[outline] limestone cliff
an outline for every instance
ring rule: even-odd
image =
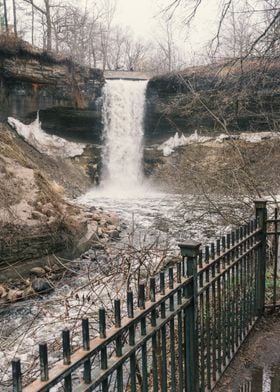
[[[190,133],[195,130],[207,132],[225,132],[225,128],[231,132],[248,131],[265,131],[279,128],[280,114],[280,68],[276,61],[263,62],[248,60],[242,64],[238,63],[220,64],[190,68],[177,74],[171,74],[155,77],[149,81],[147,93],[148,102],[147,106],[146,133],[148,139],[153,142],[164,140],[179,130],[185,133]]]
[[[101,70],[82,67],[73,63],[68,59],[58,58],[31,48],[22,41],[11,47],[3,46],[0,42],[0,121],[5,121],[9,115],[27,121],[34,119],[36,113],[39,109],[41,113],[40,118],[46,131],[63,135],[66,131],[66,136],[76,138],[77,129],[84,139],[100,137],[100,112],[98,108],[98,99],[101,95],[101,90],[104,83],[104,76]]]

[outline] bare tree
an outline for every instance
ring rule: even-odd
[[[273,35],[272,42],[269,38],[275,29],[279,32],[279,28],[280,12],[279,2],[272,0],[262,0],[253,6],[247,2],[243,8],[240,11],[239,0],[220,0],[220,12],[218,25],[216,33],[212,43],[215,44],[216,50],[219,48],[221,35],[224,24],[234,5],[234,12],[238,14],[245,13],[249,13],[257,15],[261,14],[264,15],[269,13],[270,17],[268,18],[262,18],[258,32],[249,49],[246,54],[246,58],[253,53],[256,49],[260,50],[262,54],[266,53],[266,49],[270,48],[270,46],[275,44],[276,39],[274,33]],[[168,6],[163,11],[170,19],[175,18],[179,19],[189,26],[196,14],[199,8],[206,4],[206,0],[171,0]],[[180,15],[177,14],[179,10]],[[279,33],[278,36],[279,41]]]
[[[39,5],[32,0],[24,0],[24,1],[32,6],[32,13],[34,8],[36,10],[43,16],[43,22],[45,19],[46,27],[46,47],[47,51],[51,51],[52,49],[52,27],[51,12],[51,8],[55,6],[55,5],[50,3],[50,0],[44,0],[44,8]]]
[[[16,0],[12,0],[13,8],[13,12],[14,28],[14,33],[17,38],[17,20],[16,5]]]
[[[280,24],[279,9],[280,9],[278,0],[265,0],[265,8],[264,6],[265,13],[264,17],[267,25],[273,24],[270,29],[267,33],[264,46],[266,50],[266,54],[272,55],[274,57],[280,54]]]
[[[144,61],[146,55],[147,49],[144,43],[143,43],[139,40],[135,40],[131,37],[127,36],[125,43],[125,61],[126,69],[132,71],[141,70],[141,66],[143,61]]]
[[[125,47],[127,39],[127,31],[126,31],[120,26],[115,26],[112,31],[111,41],[111,45],[108,58],[108,66],[109,70],[118,70],[124,68],[125,65],[124,56]]]
[[[7,5],[6,0],[3,0],[4,13],[4,17],[5,27],[6,32],[8,32],[8,20],[7,9]]]
[[[170,72],[176,69],[176,62],[177,48],[175,44],[174,35],[174,21],[168,18],[164,18],[160,23],[161,31],[160,37],[156,39],[158,47],[162,54],[161,59],[164,63],[166,68],[166,71]]]
[[[235,58],[244,58],[248,53],[255,38],[255,32],[253,28],[253,21],[252,23],[253,14],[245,12],[237,15],[234,10],[234,6],[232,3],[231,11],[228,16],[224,23],[225,28],[221,31],[219,52],[222,57]]]
[[[105,70],[108,64],[108,55],[110,44],[112,25],[116,10],[116,1],[114,0],[103,0],[102,4],[103,14],[102,23],[101,21],[99,30],[100,42],[100,50],[102,58],[102,69]]]

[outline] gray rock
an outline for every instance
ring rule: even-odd
[[[109,237],[113,240],[119,239],[120,235],[119,231],[117,230],[112,230],[108,232]]]
[[[92,261],[95,261],[96,259],[96,252],[94,250],[90,249],[88,252],[89,256]]]
[[[93,249],[100,250],[104,250],[105,248],[104,244],[103,244],[99,242],[93,242],[91,246],[92,246]]]
[[[102,265],[106,265],[108,262],[108,257],[105,255],[98,255],[96,259],[99,264]]]
[[[46,219],[47,219],[45,215],[37,211],[33,211],[31,215],[34,220],[46,221]]]
[[[32,289],[36,292],[47,292],[51,290],[52,290],[52,288],[48,281],[44,279],[41,278],[37,278],[32,281]]]

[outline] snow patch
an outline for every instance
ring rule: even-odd
[[[19,135],[23,137],[26,142],[36,148],[40,152],[47,155],[60,157],[64,158],[68,158],[78,156],[82,154],[86,146],[85,144],[70,142],[64,139],[57,136],[47,134],[41,127],[41,124],[39,120],[39,116],[38,114],[35,121],[28,125],[24,124],[18,120],[12,117],[8,117],[8,122],[16,131]]]
[[[240,135],[240,139],[248,142],[255,143],[261,142],[262,140],[275,139],[279,139],[280,137],[280,133],[278,132],[258,132],[256,133],[241,133]]]
[[[205,143],[211,141],[214,143],[222,143],[228,140],[241,140],[252,143],[256,143],[260,142],[264,140],[271,140],[280,139],[280,132],[260,132],[250,133],[232,134],[221,134],[215,138],[214,137],[200,136],[196,130],[194,133],[187,137],[183,133],[180,137],[177,131],[174,136],[170,138],[159,146],[158,149],[163,151],[163,155],[167,157],[173,153],[177,147],[193,144],[198,144]]]
[[[183,146],[191,144],[204,143],[214,139],[212,137],[200,136],[199,136],[197,131],[194,132],[194,133],[187,137],[182,134],[180,137],[177,131],[174,136],[169,138],[166,142],[162,143],[158,148],[158,150],[162,150],[164,156],[168,156],[172,154],[177,147]]]

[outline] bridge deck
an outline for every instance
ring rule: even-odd
[[[148,73],[129,71],[105,71],[104,73],[105,79],[116,79],[135,80],[149,80],[152,76],[152,75]]]

